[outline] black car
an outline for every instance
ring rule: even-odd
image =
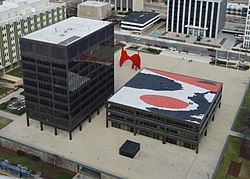
[[[169,48],[168,46],[162,46],[162,48],[166,49],[170,49]]]

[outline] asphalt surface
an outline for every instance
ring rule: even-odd
[[[185,51],[188,53],[192,53],[207,56],[215,57],[223,59],[247,61],[250,62],[250,55],[247,55],[247,53],[232,51],[225,50],[217,48],[201,46],[202,45],[189,44],[182,42],[178,42],[170,40],[143,36],[136,35],[132,34],[133,35],[122,33],[117,33],[116,31],[115,35],[115,39],[119,41],[123,41],[140,44],[165,48],[171,48],[177,51],[181,51],[181,52]]]

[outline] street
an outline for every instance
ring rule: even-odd
[[[237,52],[233,51],[229,51],[221,49],[211,47],[207,47],[199,45],[191,44],[164,39],[160,38],[156,38],[145,36],[136,35],[132,34],[128,34],[119,32],[115,32],[115,39],[119,41],[123,41],[140,44],[151,46],[170,48],[171,47],[176,49],[176,51],[187,51],[188,53],[192,53],[200,55],[216,57],[219,58],[233,60],[237,60],[246,61],[250,62],[250,55],[247,55],[247,53]]]

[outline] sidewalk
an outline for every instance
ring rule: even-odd
[[[18,82],[23,78],[16,77],[11,75],[5,74],[1,77],[1,78],[12,81],[17,82]]]

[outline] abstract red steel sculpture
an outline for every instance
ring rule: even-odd
[[[131,56],[128,55],[126,49],[125,51],[124,46],[122,43],[122,48],[120,60],[120,67],[122,66],[125,61],[130,60],[132,61],[132,69],[134,69],[134,66],[137,71],[137,68],[140,69],[141,62],[141,58],[138,51],[138,54],[135,54]]]

